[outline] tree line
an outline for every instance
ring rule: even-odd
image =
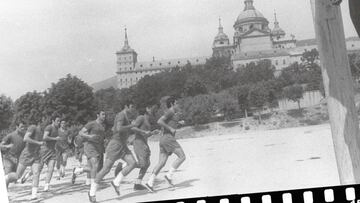
[[[247,116],[260,111],[265,107],[272,108],[276,107],[279,99],[286,98],[299,103],[304,91],[317,90],[324,92],[322,83],[321,68],[318,63],[319,55],[316,49],[302,53],[302,61],[294,63],[280,71],[276,71],[270,60],[262,60],[250,63],[241,68],[233,68],[230,58],[209,58],[204,65],[193,66],[189,63],[182,67],[177,67],[152,75],[148,75],[139,80],[137,84],[127,88],[120,89],[112,88],[102,89],[94,92],[90,86],[77,77],[69,74],[57,82],[52,84],[50,88],[43,92],[32,91],[24,94],[14,102],[4,95],[0,95],[0,130],[7,129],[16,122],[21,121],[26,123],[35,122],[48,122],[51,115],[55,113],[60,115],[67,120],[70,125],[81,125],[94,118],[97,110],[106,110],[108,117],[106,124],[110,128],[116,113],[120,111],[125,101],[129,99],[133,100],[139,109],[144,108],[147,104],[161,101],[168,95],[179,97],[182,110],[181,117],[190,125],[204,124],[217,119],[230,119]],[[358,53],[351,53],[349,57],[351,70],[355,81],[360,79],[360,58]],[[162,108],[158,109],[158,115],[161,115]]]

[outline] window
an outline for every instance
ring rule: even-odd
[[[140,67],[143,67],[143,65],[140,65]]]
[[[223,40],[222,42],[221,40],[220,44],[224,44]]]
[[[180,64],[180,61],[178,61],[178,64]]]
[[[283,60],[283,65],[287,64],[286,63],[286,60],[284,58]]]
[[[354,47],[356,45],[353,44],[350,46]]]
[[[278,60],[275,60],[275,65],[278,65]]]
[[[196,62],[199,62],[199,59],[196,59]]]
[[[170,63],[172,62],[168,62],[168,65],[172,64]]]
[[[151,67],[153,64],[150,64]]]
[[[160,67],[162,64],[163,63],[159,63]]]

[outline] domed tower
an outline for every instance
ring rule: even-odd
[[[284,37],[286,33],[285,32],[284,30],[280,28],[279,23],[277,20],[276,12],[274,12],[275,21],[274,22],[274,27],[272,31],[271,30],[271,35],[273,39],[275,39],[279,40],[279,39]]]
[[[117,73],[118,87],[119,89],[133,85],[131,81],[128,81],[127,77],[127,73],[133,71],[137,62],[137,54],[134,49],[132,49],[129,45],[127,34],[127,30],[125,27],[125,38],[124,45],[121,50],[116,52],[117,58]]]
[[[257,10],[254,6],[254,0],[244,0],[245,5],[244,10],[240,13],[235,22],[234,27],[235,31],[234,36],[234,44],[236,47],[237,51],[242,52],[252,51],[263,50],[271,49],[272,46],[270,37],[271,31],[268,26],[269,22],[263,15],[262,13]]]
[[[213,56],[216,57],[224,57],[222,56],[230,57],[232,53],[232,45],[230,45],[230,41],[227,35],[223,32],[223,28],[221,24],[221,20],[219,17],[219,24],[218,33],[214,40],[212,50],[213,48]]]

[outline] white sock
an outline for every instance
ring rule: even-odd
[[[90,196],[95,196],[96,194],[97,186],[97,182],[96,184],[94,179],[91,179],[90,194]]]
[[[151,175],[148,181],[148,186],[149,184],[152,188],[153,187],[155,178],[156,178],[156,175],[155,174],[151,174]]]
[[[32,197],[36,197],[38,189],[37,187],[33,187],[32,190]]]
[[[86,185],[90,185],[91,183],[91,179],[90,178],[86,178],[85,186]]]
[[[60,172],[63,173],[65,172],[65,168],[62,164],[60,167]]]
[[[49,189],[49,183],[45,183],[44,188],[45,191]]]
[[[5,177],[5,180],[8,180],[8,175],[3,176]]]
[[[75,168],[74,174],[75,173],[76,174],[83,173],[83,168],[82,167],[79,167]]]
[[[122,173],[120,172],[113,181],[115,185],[116,186],[120,186],[120,184],[122,180],[124,177]]]
[[[168,172],[167,175],[168,178],[171,179],[172,179],[172,177],[176,169],[172,167],[171,167]]]
[[[122,165],[122,168],[124,168],[128,165],[127,164],[125,161]]]

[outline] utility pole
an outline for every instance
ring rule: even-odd
[[[314,20],[316,36],[319,52],[321,64],[322,74],[327,102],[333,140],[339,176],[341,184],[360,184],[360,144],[359,125],[357,113],[354,100],[354,90],[346,48],[343,24],[340,7],[332,4],[331,0],[310,0],[312,8]]]

